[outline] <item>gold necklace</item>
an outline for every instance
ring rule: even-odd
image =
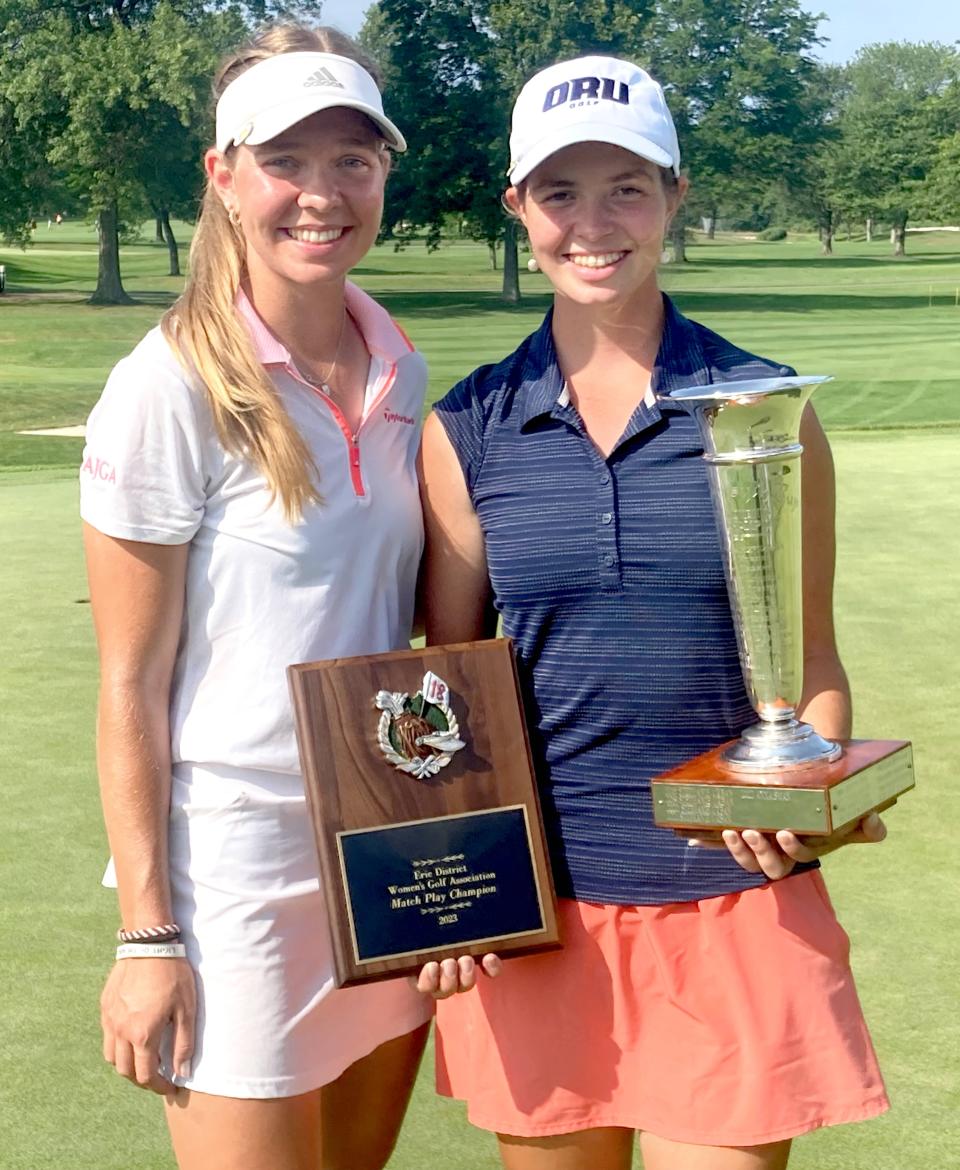
[[[330,397],[334,397],[331,385],[332,378],[336,370],[346,329],[347,309],[344,305],[334,358],[326,377],[322,376],[317,377],[304,371],[298,363],[294,363],[295,368],[300,377],[310,385],[321,390]]]

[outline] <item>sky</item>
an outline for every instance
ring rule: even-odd
[[[806,0],[801,6],[812,13],[824,13],[828,18],[819,25],[820,34],[829,38],[829,42],[820,48],[818,55],[825,62],[840,63],[850,60],[862,45],[885,41],[937,41],[948,44],[960,41],[960,2],[956,0],[820,0]],[[326,0],[323,11],[324,21],[354,35],[360,28],[367,5],[361,0]]]

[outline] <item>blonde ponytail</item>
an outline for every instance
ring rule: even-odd
[[[263,473],[273,498],[279,498],[286,518],[294,523],[309,504],[322,501],[318,483],[320,473],[308,447],[286,411],[271,380],[256,355],[250,335],[236,307],[236,298],[245,270],[245,245],[241,230],[231,222],[219,197],[208,183],[190,252],[190,276],[182,295],[160,321],[164,336],[186,367],[195,371],[204,384],[219,438],[225,449],[246,459]],[[380,83],[376,70],[348,37],[334,29],[287,24],[269,27],[223,63],[214,84],[215,100],[235,77],[259,61],[284,52],[312,51],[336,53],[358,61]]]

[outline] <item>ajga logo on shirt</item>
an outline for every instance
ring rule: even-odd
[[[117,483],[115,466],[111,463],[98,457],[87,455],[81,467],[81,474],[86,474],[95,480],[113,484]]]

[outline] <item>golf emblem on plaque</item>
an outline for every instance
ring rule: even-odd
[[[407,693],[380,691],[375,700],[376,707],[383,712],[378,724],[378,742],[385,757],[398,769],[421,779],[436,775],[453,757],[453,753],[465,747],[465,742],[458,738],[459,726],[451,709],[449,689],[442,679],[429,670],[423,679],[420,691],[411,698]]]
[[[553,891],[511,642],[496,640],[297,665],[288,668],[302,768],[317,842],[338,986],[415,972],[428,960],[494,950],[506,956],[559,947]]]
[[[911,744],[895,740],[853,740],[842,745],[825,739],[794,717],[803,686],[800,457],[799,429],[802,411],[815,386],[830,379],[823,377],[787,377],[686,388],[665,396],[663,401],[687,410],[697,421],[709,470],[711,492],[722,545],[727,584],[746,689],[759,720],[740,736],[655,778],[651,784],[655,823],[693,837],[727,828],[788,829],[800,835],[826,835],[850,825],[870,811],[887,807],[914,784]]]

